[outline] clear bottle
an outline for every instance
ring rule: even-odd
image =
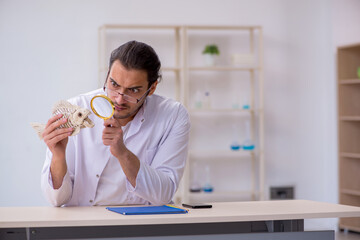
[[[242,107],[245,111],[246,110],[250,109],[250,103],[248,94],[244,94],[243,99],[243,103]]]
[[[199,169],[196,162],[193,162],[191,168],[191,177],[190,192],[194,192],[193,193],[197,192],[201,192],[201,188],[200,184],[198,180],[198,174]]]
[[[248,119],[245,123],[245,133],[246,133],[245,135],[246,137],[242,147],[243,147],[243,150],[252,150],[256,147],[255,146],[252,140],[251,141],[250,126],[250,122]]]
[[[239,139],[239,137],[238,126],[234,124],[233,123],[232,130],[232,141],[230,147],[231,150],[236,151],[240,150],[241,146],[238,139]]]
[[[232,96],[232,106],[231,104],[232,109],[239,109],[240,107],[239,100],[239,96],[240,95],[236,94]]]
[[[203,104],[204,109],[211,109],[211,98],[210,93],[209,91],[205,91],[204,93]]]
[[[203,189],[204,192],[209,193],[213,192],[213,187],[211,183],[210,173],[210,169],[209,165],[206,165],[205,170],[205,183]]]
[[[195,94],[195,103],[194,105],[195,109],[202,109],[203,105],[202,96],[201,92],[198,89]]]

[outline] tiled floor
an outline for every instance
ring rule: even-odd
[[[340,231],[335,233],[335,240],[360,240],[360,233],[348,232],[340,232]]]

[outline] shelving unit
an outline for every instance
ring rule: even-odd
[[[352,45],[339,47],[337,51],[338,63],[338,118],[339,170],[339,203],[349,205],[360,206],[360,178],[359,174],[360,170],[360,99],[360,80],[357,74],[357,68],[360,67],[360,44]],[[339,228],[360,232],[360,218],[341,218],[339,222]]]
[[[133,39],[145,42],[154,47],[160,58],[163,65],[162,69],[164,81],[158,85],[157,93],[177,100],[183,103],[188,110],[191,117],[192,124],[189,148],[188,162],[180,188],[175,198],[175,202],[204,202],[250,200],[264,199],[264,162],[263,139],[264,128],[263,105],[262,28],[258,26],[160,26],[138,25],[105,25],[99,28],[99,87],[103,84],[107,71],[107,63],[111,51],[123,43]],[[210,193],[193,193],[189,191],[194,171],[201,177],[207,165],[211,168],[212,179],[220,173],[226,177],[214,181],[214,191]],[[230,151],[230,145],[235,131],[238,136],[237,140],[242,143],[245,131],[244,122],[250,123],[249,136],[255,143],[255,150]],[[215,66],[205,66],[202,57],[202,51],[205,45],[216,43],[220,49],[220,56]],[[212,107],[200,109],[194,106],[195,91],[202,91],[206,88],[212,95]],[[254,58],[254,62],[250,64],[233,64],[231,60],[232,54],[251,54]],[[242,109],[242,105],[244,96],[251,109]],[[197,164],[197,169],[191,166]]]
[[[192,130],[190,138],[190,151],[188,161],[189,168],[185,171],[183,201],[198,202],[231,201],[264,199],[264,170],[263,135],[263,98],[262,47],[262,29],[258,26],[185,26],[184,31],[184,79],[185,83],[184,102],[188,109],[192,120]],[[255,150],[248,151],[242,150],[235,151],[230,149],[232,132],[238,132],[238,140],[241,145],[244,134],[244,121],[248,121],[250,126],[250,137],[255,143]],[[205,44],[217,44],[220,51],[220,58],[215,66],[205,66],[201,58],[201,53]],[[189,192],[193,179],[202,172],[204,178],[194,185],[204,185],[204,179],[209,179],[208,173],[204,175],[205,168],[211,168],[210,173],[214,191],[210,193],[204,192]],[[199,90],[209,93],[214,96],[211,107],[201,108],[196,107],[195,98]],[[255,57],[254,63],[235,65],[230,61],[232,53],[249,54]],[[243,96],[247,94],[249,99],[247,99],[250,109],[242,109],[241,99],[232,100],[230,96]],[[244,178],[238,176],[243,169],[248,169],[249,174]],[[225,179],[223,184],[216,184],[221,179],[213,180],[216,175]],[[232,171],[228,174],[219,174],[222,168]],[[246,89],[242,89],[244,81],[248,83]],[[194,162],[198,170],[194,170]],[[231,130],[235,124],[235,131]],[[207,144],[200,144],[206,140]]]

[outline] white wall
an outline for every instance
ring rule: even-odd
[[[335,67],[332,40],[332,16],[333,2],[325,0],[314,1],[276,0],[198,0],[168,1],[164,0],[106,1],[84,0],[74,1],[36,0],[32,1],[2,0],[0,6],[0,78],[2,91],[0,105],[2,112],[1,127],[2,137],[0,141],[0,206],[25,206],[46,205],[40,190],[40,173],[44,158],[45,146],[37,137],[28,123],[35,121],[46,122],[54,102],[97,88],[98,52],[97,29],[105,23],[134,24],[190,24],[243,25],[262,25],[264,29],[265,120],[266,124],[265,154],[266,158],[266,186],[292,184],[296,185],[296,198],[336,202],[337,188],[328,183],[337,183],[336,166],[336,148],[334,115],[335,104],[334,85]],[[357,4],[356,0],[348,1],[350,6]],[[337,0],[335,5],[340,5],[341,1]]]
[[[359,15],[360,7],[360,1],[356,0],[333,0],[333,20],[334,18],[333,25],[333,37],[334,41],[333,42],[335,47],[345,45],[352,44],[360,42],[360,30],[359,26],[360,22],[360,13]]]

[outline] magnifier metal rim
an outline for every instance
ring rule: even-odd
[[[115,111],[115,107],[112,101],[109,97],[99,94],[101,95],[97,95],[92,98],[90,104],[92,110],[95,114],[97,116],[105,120],[110,119],[113,115]],[[108,117],[104,117],[99,114],[95,109],[93,106],[93,103],[94,99],[98,98],[99,97],[106,99],[110,104],[112,108],[112,112],[110,116]]]

